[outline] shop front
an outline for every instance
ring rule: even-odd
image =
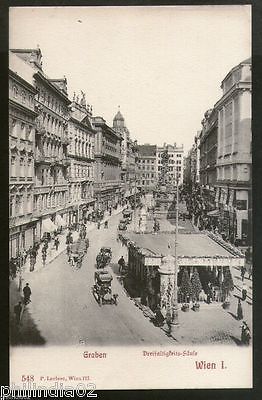
[[[23,224],[19,226],[10,226],[9,231],[9,257],[17,257],[24,249],[27,250],[32,246],[33,246],[36,240],[36,226],[37,220],[34,220]]]

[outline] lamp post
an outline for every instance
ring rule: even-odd
[[[172,300],[172,304],[171,325],[171,331],[172,333],[172,329],[179,326],[178,313],[178,308],[179,310],[177,298],[178,292],[177,280],[178,268],[177,246],[178,244],[177,239],[178,241],[178,218],[179,212],[178,208],[179,202],[178,195],[179,197],[178,188],[178,179],[177,177],[176,188],[176,215],[175,236],[175,246],[174,251],[175,249],[174,260],[175,264],[174,273],[174,283]]]

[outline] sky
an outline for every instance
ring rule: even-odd
[[[38,44],[42,50],[44,72],[51,78],[67,77],[69,98],[75,93],[85,92],[88,103],[93,106],[93,115],[103,117],[110,127],[119,105],[132,139],[137,139],[139,144],[148,143],[160,145],[164,143],[184,145],[185,153],[192,147],[194,137],[201,126],[205,111],[213,107],[222,95],[221,82],[230,70],[251,55],[251,7],[248,5],[226,6],[117,7],[10,7],[10,27],[9,42],[10,48],[36,48]]]

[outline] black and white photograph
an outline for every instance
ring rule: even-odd
[[[137,379],[134,389],[209,387],[252,387],[252,310],[253,302],[252,221],[252,137],[251,126],[252,104],[251,5],[219,6],[76,7],[10,7],[9,12],[9,273],[11,376],[18,385],[24,375],[47,385],[80,373],[88,365],[89,380],[102,389],[132,388],[128,370],[120,377],[104,378],[126,364],[135,365],[139,374],[148,375],[144,380]],[[159,370],[173,371],[161,380],[153,377],[159,362]],[[241,361],[245,367],[239,373],[238,366]],[[45,359],[49,367],[40,364]],[[191,371],[191,381],[185,374]]]

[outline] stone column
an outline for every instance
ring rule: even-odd
[[[171,315],[172,309],[173,293],[174,289],[175,275],[175,268],[174,257],[170,255],[162,258],[162,263],[159,269],[160,277],[160,302],[161,312],[165,318],[169,312]]]

